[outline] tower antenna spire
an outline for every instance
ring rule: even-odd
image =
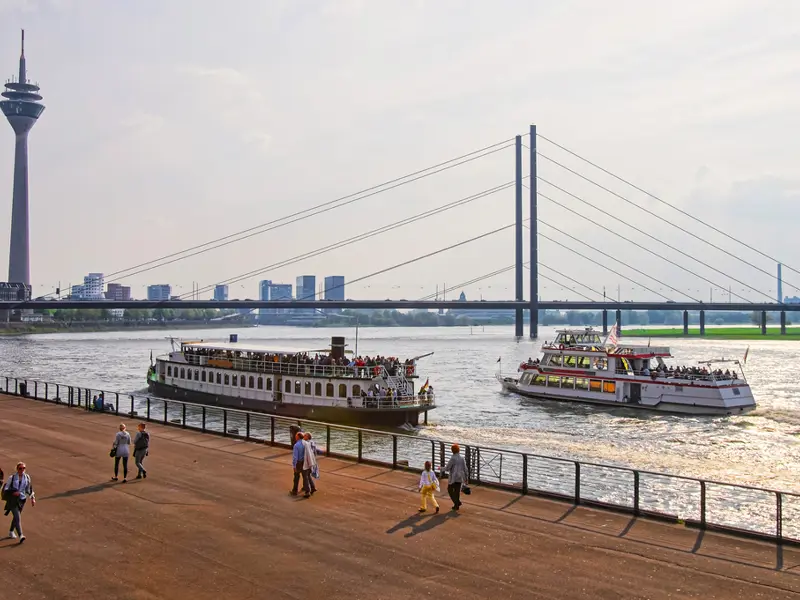
[[[25,31],[23,28],[21,31],[21,53],[19,63],[19,67],[18,82],[23,84],[27,82],[26,69],[26,64],[24,52],[25,35]]]

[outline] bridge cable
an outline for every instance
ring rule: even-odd
[[[538,272],[538,276],[558,285],[559,287],[567,289],[580,296],[588,301],[592,302],[596,302],[596,301],[582,293],[548,276]],[[526,269],[530,270],[530,267],[528,265],[524,265]],[[543,266],[540,262],[539,267]],[[558,273],[558,271],[555,272]]]
[[[492,148],[501,144],[506,144],[476,156],[472,156],[487,149],[482,149],[408,175],[315,206],[214,240],[119,271],[110,274],[106,281],[112,282],[146,272],[232,244],[342,207],[430,176],[484,157],[512,146],[504,142],[487,147]],[[120,277],[113,278],[116,274]],[[157,262],[161,264],[152,265]]]
[[[640,187],[628,180],[608,170],[586,158],[548,138],[541,134],[537,133],[537,137],[542,139],[550,143],[612,177],[640,192],[660,202],[707,227],[732,240],[776,263],[780,263],[788,269],[800,275],[800,271],[763,252],[691,214],[685,211]]]
[[[619,276],[652,293],[668,300],[671,300],[667,296],[649,288],[648,287],[613,269],[593,259],[586,255],[581,253],[546,235],[539,232],[538,235],[554,243],[560,247],[569,251]],[[597,249],[583,242],[582,243],[597,251]],[[539,222],[542,223],[541,219]]]
[[[675,262],[637,242],[599,223],[540,192],[536,192],[538,196],[553,203],[598,227],[675,266],[711,284],[716,287],[724,289],[723,286]],[[622,219],[615,217],[617,221],[627,226],[674,251],[679,253],[697,262],[702,265],[727,277],[731,280],[746,286],[759,294],[768,295],[763,292],[727,274],[667,243]],[[550,185],[599,212],[606,214],[603,210],[587,201],[542,178],[536,178],[545,183]],[[753,301],[731,291],[731,294],[747,302]]]
[[[759,271],[773,278],[773,274],[753,264],[741,257],[711,242],[681,226],[666,219],[654,212],[621,195],[607,187],[587,177],[565,165],[537,151],[537,156],[545,159],[603,190],[659,220],[660,222],[668,224],[684,233],[741,262],[746,265]],[[800,289],[800,288],[784,280],[783,283],[795,289]]]
[[[187,296],[194,293],[201,293],[211,290],[217,285],[221,285],[235,283],[263,273],[269,270],[284,267],[349,245],[387,232],[403,226],[469,203],[512,187],[516,182],[510,181],[475,194],[401,220],[337,242],[255,270],[229,278],[217,283],[207,285],[193,292],[187,292],[178,297]]]

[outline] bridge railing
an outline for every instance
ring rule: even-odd
[[[618,466],[461,443],[462,450],[470,475],[470,483],[566,500],[574,504],[612,508],[640,516],[663,518],[705,529],[713,529],[783,542],[800,542],[800,493],[701,479]],[[414,435],[285,418],[262,413],[199,405],[147,396],[0,375],[0,392],[92,411],[94,396],[103,396],[106,404],[104,412],[117,415],[286,447],[291,445],[290,426],[298,424],[312,435],[321,451],[327,455],[418,472],[429,459],[439,472],[451,457],[451,441]]]

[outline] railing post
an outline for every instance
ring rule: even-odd
[[[702,480],[700,482],[700,522],[701,528],[706,529],[706,482]]]
[[[46,381],[45,383],[45,400],[48,400],[49,398],[49,385]]]
[[[476,478],[478,483],[482,482],[481,481],[481,468],[480,447],[476,447]]]
[[[445,464],[445,448],[444,441],[440,441],[440,471],[442,470]],[[434,468],[434,473],[435,471],[435,466]]]
[[[34,381],[34,398],[37,399],[38,399],[38,381]]]
[[[782,500],[783,494],[780,492],[776,492],[776,537],[779,544],[781,544],[783,540],[782,529]]]
[[[135,406],[135,400],[133,395],[130,395],[130,414],[132,417],[134,412]]]
[[[248,440],[250,439],[251,420],[250,419],[251,416],[249,412],[247,413],[246,414],[246,432],[245,439]]]
[[[330,425],[326,425],[326,456],[330,456],[331,438],[331,430]]]
[[[574,504],[576,505],[580,504],[581,494],[581,470],[579,462],[575,462],[575,479],[574,500]]]
[[[362,462],[363,444],[363,438],[362,431],[360,428],[358,431],[358,462]]]
[[[205,433],[206,427],[206,408],[204,405],[202,408],[202,418],[201,431]]]
[[[165,425],[168,424],[168,401],[164,399],[164,419],[163,421]]]
[[[397,468],[398,441],[396,433],[392,435],[393,449],[393,453],[392,468],[395,469]]]
[[[187,427],[186,416],[186,404],[182,402],[182,427],[185,428]]]
[[[119,394],[118,392],[115,392],[115,414],[118,415],[119,413],[119,405],[120,401]]]
[[[59,399],[60,401],[60,384],[56,384],[56,399]]]
[[[523,470],[522,493],[524,494],[528,494],[528,455],[523,453]]]
[[[151,401],[150,397],[146,397],[146,420],[150,422],[151,408]]]
[[[15,377],[14,382],[15,383],[14,390],[14,394],[17,395],[19,394],[19,383],[17,379]]]
[[[275,420],[274,416],[270,416],[270,442],[273,446],[275,442]]]
[[[640,474],[638,471],[634,471],[634,515],[639,517],[640,511]]]
[[[227,436],[228,411],[225,409],[223,409],[223,436]]]

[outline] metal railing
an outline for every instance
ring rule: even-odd
[[[172,367],[197,368],[217,368],[238,370],[257,373],[349,378],[372,380],[376,377],[398,376],[417,377],[416,366],[400,364],[361,366],[333,365],[325,365],[297,362],[278,362],[240,358],[230,358],[219,356],[212,356],[185,354],[186,363],[173,361],[168,362]],[[170,360],[169,354],[158,357],[164,360]]]
[[[800,494],[796,493],[549,456],[506,449],[461,444],[470,477],[470,483],[562,499],[573,503],[621,510],[632,514],[679,521],[692,526],[784,542],[800,543]],[[106,412],[200,431],[287,447],[291,445],[290,426],[299,424],[312,435],[326,455],[419,472],[427,459],[440,471],[449,459],[451,442],[427,437],[279,417],[261,413],[191,404],[183,402],[0,375],[0,392],[91,410],[94,396],[104,394]]]

